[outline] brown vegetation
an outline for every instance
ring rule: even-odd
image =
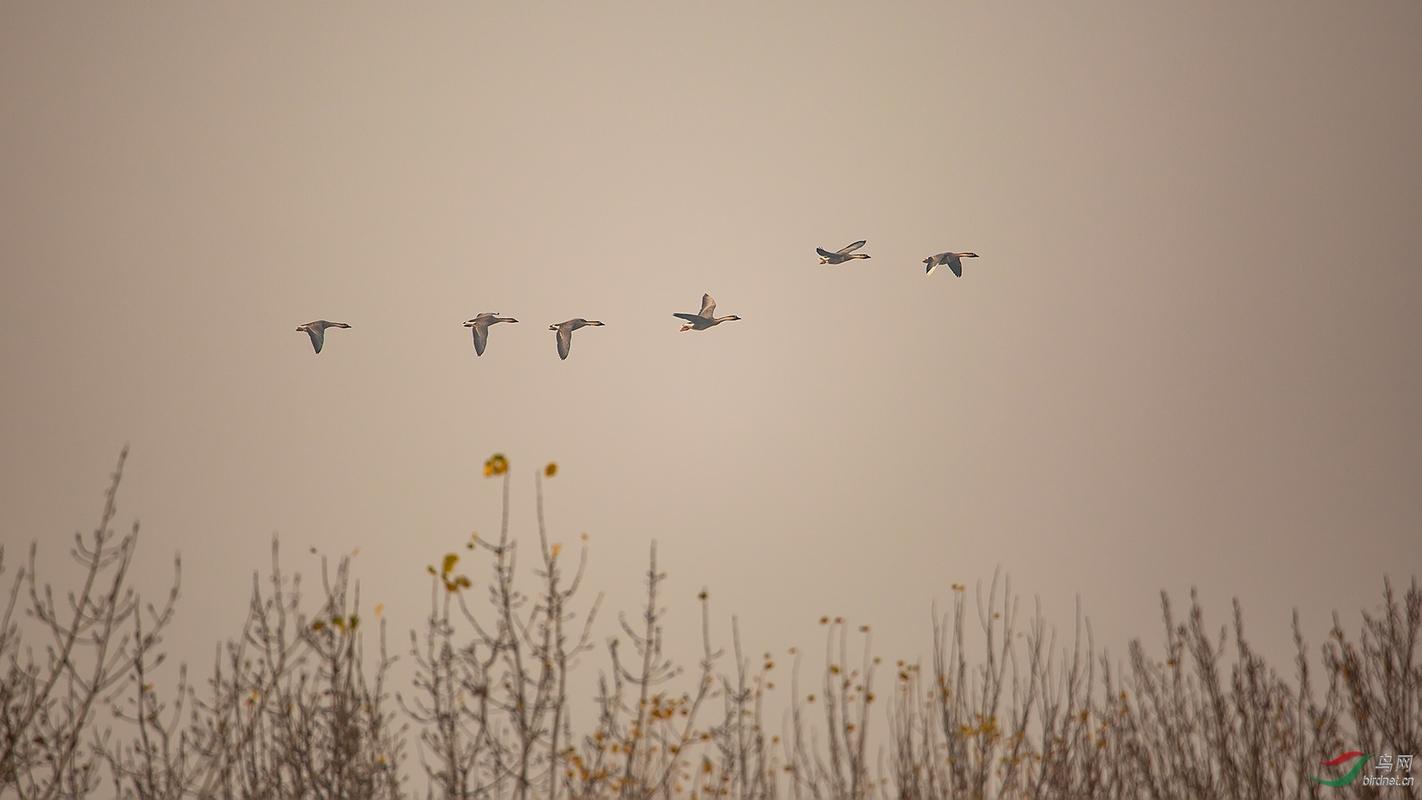
[[[1287,676],[1272,669],[1249,645],[1238,603],[1228,628],[1209,627],[1195,594],[1183,622],[1164,595],[1165,648],[1155,655],[1136,639],[1122,668],[1103,657],[1081,612],[1072,640],[1060,644],[1038,611],[1026,617],[1007,583],[996,578],[969,604],[966,587],[954,584],[951,609],[933,617],[931,661],[886,665],[872,653],[870,628],[827,616],[825,650],[813,687],[799,680],[801,653],[790,648],[785,715],[771,726],[765,709],[780,668],[771,652],[755,658],[744,649],[733,617],[729,651],[713,642],[709,594],[700,591],[700,631],[665,630],[666,579],[652,546],[641,613],[617,618],[617,633],[603,645],[593,640],[601,599],[581,600],[588,550],[585,540],[575,556],[549,540],[542,518],[542,479],[557,472],[552,464],[538,474],[538,528],[528,590],[518,573],[520,549],[508,526],[509,463],[500,455],[486,463],[485,475],[503,480],[504,514],[497,541],[472,538],[465,546],[488,574],[475,580],[455,552],[430,567],[431,605],[424,629],[410,633],[407,655],[416,677],[406,691],[391,691],[385,621],[363,621],[348,558],[324,567],[314,601],[303,595],[300,577],[283,572],[274,542],[271,574],[254,580],[243,630],[218,648],[209,677],[198,686],[182,668],[173,687],[156,686],[163,634],[176,609],[179,569],[161,604],[144,603],[127,579],[138,533],[112,530],[122,457],[98,527],[71,550],[85,577],[64,599],[36,578],[36,550],[13,575],[0,630],[0,798],[402,798],[417,793],[442,798],[666,798],[853,800],[860,798],[1181,798],[1419,797],[1418,788],[1325,787],[1310,779],[1342,750],[1415,755],[1422,735],[1422,593],[1415,580],[1401,593],[1385,582],[1380,613],[1366,614],[1356,639],[1335,619],[1330,639],[1312,656],[1295,618],[1296,658]],[[575,702],[568,689],[573,670],[589,663],[601,671],[595,698]],[[679,665],[665,655],[670,635],[701,646],[696,664]]]

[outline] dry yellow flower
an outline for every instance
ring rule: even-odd
[[[506,457],[501,453],[494,453],[484,464],[484,476],[489,477],[506,473],[509,467]]]

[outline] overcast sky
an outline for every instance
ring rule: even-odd
[[[381,601],[398,631],[420,621],[428,595],[424,565],[498,523],[498,485],[479,476],[483,459],[500,450],[513,462],[516,532],[532,534],[532,470],[557,460],[547,506],[555,542],[591,535],[592,577],[612,608],[633,608],[650,540],[657,539],[677,614],[704,584],[756,651],[816,641],[822,612],[873,624],[886,657],[926,654],[929,604],[1001,567],[1060,624],[1077,596],[1115,653],[1135,634],[1159,641],[1158,592],[1198,585],[1217,622],[1238,595],[1258,641],[1281,657],[1293,606],[1316,644],[1336,607],[1350,620],[1375,602],[1385,573],[1404,579],[1422,565],[1422,380],[1418,380],[1422,230],[1422,4],[1398,3],[457,3],[448,5],[4,3],[0,8],[0,373],[0,535],[8,549],[39,539],[41,566],[60,564],[68,536],[93,525],[118,448],[133,445],[120,519],[143,521],[139,582],[156,595],[175,551],[185,556],[185,597],[172,640],[178,656],[206,665],[213,639],[235,633],[243,593],[279,533],[294,567],[311,568],[308,550],[353,551],[368,605]],[[703,291],[744,321],[682,334],[672,312],[697,310]],[[477,359],[461,321],[484,310],[514,316]],[[570,359],[559,362],[547,324],[579,315],[608,323],[576,334]],[[822,268],[813,251],[865,238],[870,260]],[[295,326],[319,317],[347,322],[318,357]],[[919,262],[945,249],[978,251],[961,280]]]

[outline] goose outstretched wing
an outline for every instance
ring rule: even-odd
[[[857,250],[866,244],[867,240],[860,240],[844,247],[837,252],[838,255],[845,255]]]
[[[716,308],[716,302],[709,293],[703,294],[701,309],[699,313],[700,317],[712,318]]]
[[[474,347],[476,351],[476,355],[482,356],[487,345],[488,335],[488,329],[487,322],[480,320],[476,320],[471,326],[472,336]]]
[[[324,327],[312,325],[305,328],[314,349],[315,353],[319,354],[322,350],[324,339]]]
[[[557,348],[560,359],[567,359],[570,351],[572,331],[571,327],[565,324],[558,327],[556,331]]]

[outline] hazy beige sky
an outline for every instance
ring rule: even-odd
[[[1158,637],[1157,591],[1198,585],[1218,622],[1239,595],[1258,640],[1282,648],[1294,605],[1317,642],[1334,607],[1351,619],[1377,595],[1384,572],[1401,578],[1422,566],[1422,384],[1418,372],[1422,175],[1422,4],[1405,2],[892,4],[746,3],[171,4],[7,3],[0,5],[0,367],[4,377],[0,464],[6,546],[40,539],[42,564],[61,563],[69,534],[93,524],[117,449],[134,446],[121,509],[144,523],[139,579],[156,592],[174,550],[184,553],[186,598],[175,628],[179,654],[206,665],[211,640],[234,633],[242,593],[279,532],[294,567],[311,567],[306,548],[355,549],[368,603],[383,601],[398,630],[419,621],[427,595],[423,567],[476,531],[496,529],[498,487],[478,472],[488,453],[507,452],[517,472],[515,525],[531,533],[531,470],[556,459],[548,509],[556,542],[592,535],[592,582],[616,609],[635,602],[649,540],[658,539],[674,599],[709,585],[719,613],[738,612],[751,649],[815,641],[821,612],[873,623],[887,657],[924,651],[930,602],[1003,567],[1060,622],[1079,594],[1101,641],[1123,655],[1127,635]],[[745,321],[682,335],[671,312],[694,311],[703,291]],[[477,360],[461,321],[483,310],[515,316]],[[560,363],[546,324],[577,316],[601,319]],[[921,258],[946,248],[978,251],[964,278],[923,274]],[[814,251],[865,237],[872,260],[819,268]],[[316,357],[295,326],[318,317],[349,322]]]

